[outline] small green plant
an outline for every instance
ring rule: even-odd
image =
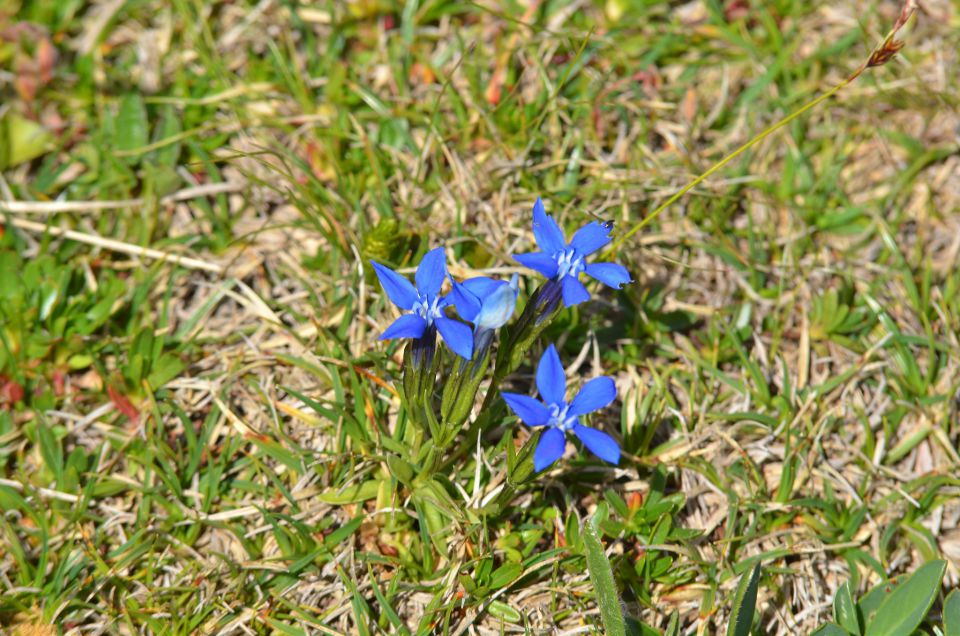
[[[833,340],[854,349],[849,335],[862,332],[870,327],[874,322],[867,307],[853,304],[853,288],[845,287],[839,291],[835,288],[830,289],[818,296],[814,297],[810,317],[810,337],[812,341]]]
[[[880,584],[869,591],[858,602],[854,602],[849,585],[845,583],[838,588],[833,605],[834,620],[823,625],[814,632],[814,636],[910,636],[922,628],[934,629],[947,636],[956,632],[960,625],[956,621],[960,616],[960,599],[956,590],[950,593],[944,605],[941,630],[931,609],[941,592],[941,584],[947,563],[941,559],[928,562],[909,575],[898,580]]]
[[[15,395],[28,404],[39,396],[62,394],[65,375],[89,368],[98,352],[108,343],[94,335],[103,332],[107,324],[122,307],[127,288],[126,283],[109,271],[104,272],[95,285],[90,285],[79,267],[62,263],[62,257],[46,255],[25,262],[18,252],[0,247],[0,309],[0,377],[8,387],[16,386]]]

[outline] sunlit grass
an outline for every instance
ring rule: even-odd
[[[11,165],[0,151],[3,235],[0,239],[0,577],[0,625],[53,624],[61,630],[139,633],[410,633],[601,628],[584,559],[583,524],[599,505],[609,513],[599,529],[627,613],[662,631],[675,613],[682,629],[725,630],[737,581],[758,562],[764,567],[758,602],[763,634],[808,631],[830,616],[832,595],[847,580],[856,599],[876,583],[937,558],[952,558],[945,584],[956,583],[958,330],[956,104],[959,88],[946,58],[959,44],[939,4],[910,27],[902,53],[756,143],[680,197],[682,187],[762,131],[851,76],[895,21],[897,8],[883,3],[818,8],[789,0],[739,10],[740,3],[463,4],[454,2],[224,3],[25,3],[10,20],[18,35],[0,41],[0,150],[17,122],[33,120],[51,132],[32,159]],[[384,459],[388,433],[406,425],[394,389],[403,347],[375,339],[394,316],[369,267],[371,257],[403,270],[442,243],[457,275],[493,267],[503,277],[518,268],[508,254],[530,250],[529,208],[539,194],[569,229],[596,218],[615,221],[623,260],[638,283],[559,316],[545,333],[574,371],[615,376],[620,400],[594,423],[617,437],[625,451],[621,469],[611,471],[586,455],[571,457],[478,518],[473,503],[496,501],[507,456],[529,436],[498,404],[479,451],[443,467],[430,514]],[[83,242],[32,229],[23,221],[72,230]],[[530,387],[529,364],[506,380],[517,391]],[[48,45],[58,54],[46,74]]]

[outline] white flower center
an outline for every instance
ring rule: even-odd
[[[569,405],[564,402],[559,404],[549,404],[550,418],[547,423],[548,426],[560,429],[565,432],[570,431],[576,423],[576,415],[568,415]]]
[[[553,254],[558,266],[558,273],[557,278],[560,279],[568,275],[575,278],[585,269],[582,256],[577,255],[576,251],[572,248],[566,248]]]
[[[428,326],[432,325],[435,319],[443,316],[439,305],[440,297],[436,296],[432,298],[422,293],[417,301],[410,310],[425,320]]]

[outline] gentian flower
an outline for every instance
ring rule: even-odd
[[[492,341],[494,331],[504,325],[514,313],[518,294],[518,275],[514,274],[509,283],[485,277],[476,277],[459,283],[451,278],[453,286],[450,296],[460,316],[474,325],[474,353],[481,360]]]
[[[415,273],[416,288],[405,278],[375,261],[371,261],[383,289],[392,302],[401,309],[410,312],[401,316],[390,325],[379,338],[383,340],[397,338],[413,338],[415,345],[431,347],[435,341],[436,330],[452,350],[465,359],[472,358],[473,340],[471,330],[467,325],[447,317],[443,309],[451,304],[449,298],[438,295],[447,273],[445,255],[442,247],[438,247],[425,254]]]
[[[453,290],[450,295],[460,316],[475,325],[475,330],[487,329],[493,330],[505,325],[514,312],[518,295],[518,275],[514,274],[509,283],[485,277],[478,277],[466,280],[461,283],[452,280]]]
[[[564,305],[570,307],[590,299],[589,293],[579,279],[579,274],[584,273],[610,287],[620,289],[621,285],[632,281],[630,275],[623,266],[615,263],[587,263],[586,258],[610,242],[610,225],[593,221],[579,229],[567,245],[564,233],[553,218],[545,213],[542,201],[538,196],[533,209],[533,230],[536,241],[541,251],[513,256],[518,262],[541,273],[548,279],[560,283]]]
[[[613,379],[604,376],[592,379],[585,384],[571,402],[565,402],[566,379],[556,348],[551,343],[538,363],[536,383],[543,402],[522,394],[503,392],[503,397],[512,411],[525,423],[531,426],[547,426],[548,430],[543,433],[534,452],[534,467],[538,472],[548,467],[564,454],[566,433],[571,430],[591,452],[610,463],[618,464],[621,452],[615,440],[608,434],[580,424],[580,416],[604,407],[611,403],[616,397],[616,389]]]

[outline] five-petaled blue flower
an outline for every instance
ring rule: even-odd
[[[618,289],[624,284],[631,282],[630,273],[622,266],[615,263],[586,263],[586,258],[610,242],[610,225],[593,221],[577,231],[568,245],[565,241],[564,233],[553,218],[545,213],[542,201],[538,196],[533,209],[533,230],[540,252],[514,255],[515,259],[522,264],[561,284],[564,305],[570,307],[590,299],[589,293],[579,279],[579,274],[584,273],[606,285]]]
[[[452,303],[449,299],[438,294],[447,275],[446,260],[443,248],[438,247],[425,254],[415,273],[416,288],[405,278],[375,261],[371,261],[382,287],[391,301],[401,309],[411,312],[401,316],[388,327],[381,336],[381,340],[394,338],[433,339],[437,330],[450,348],[460,356],[469,360],[473,352],[473,337],[471,329],[465,324],[447,317],[443,309]]]
[[[536,376],[536,383],[543,403],[526,395],[504,392],[503,396],[509,407],[522,421],[531,426],[545,426],[549,427],[542,435],[534,453],[534,466],[538,472],[549,466],[562,456],[565,448],[565,432],[571,431],[595,454],[609,463],[619,464],[620,450],[615,440],[609,435],[598,430],[580,424],[579,416],[603,408],[616,398],[616,389],[613,379],[604,376],[592,379],[585,384],[571,402],[565,402],[566,382],[563,368],[555,347],[551,344],[544,353],[538,365]]]
[[[477,331],[498,329],[508,321],[514,312],[518,295],[518,275],[514,274],[509,282],[483,277],[472,278],[459,283],[452,280],[453,289],[450,295],[460,316],[474,324]]]

